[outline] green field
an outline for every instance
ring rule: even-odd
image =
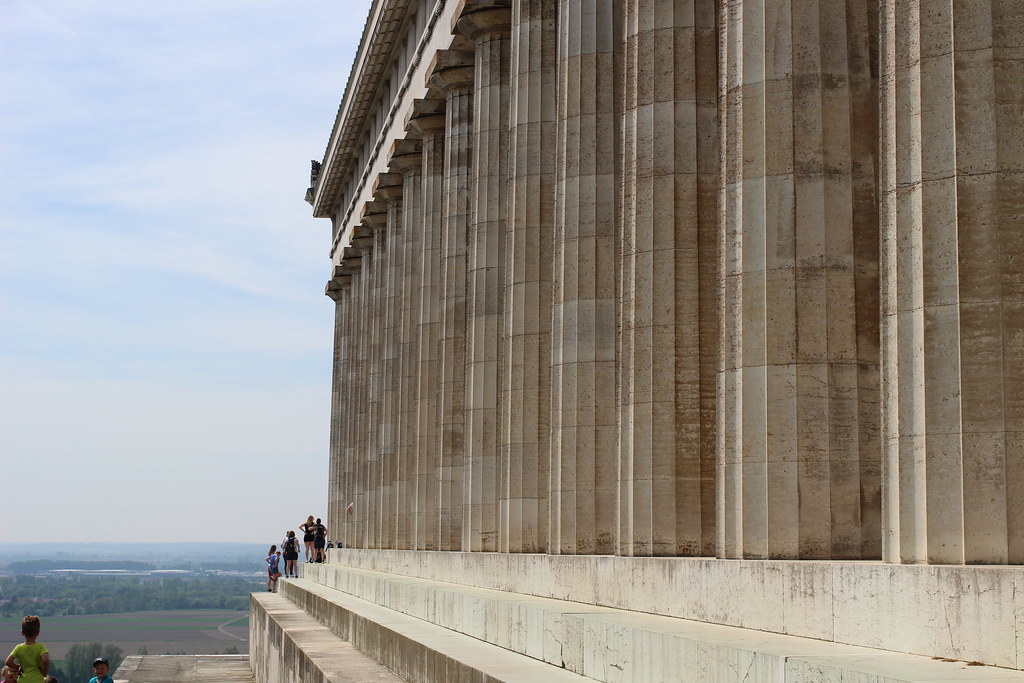
[[[176,610],[170,611],[93,615],[43,617],[39,641],[45,644],[54,660],[62,660],[70,645],[97,641],[117,645],[127,657],[144,652],[154,655],[171,653],[200,654],[218,654],[233,646],[242,654],[248,653],[248,613],[229,610]],[[20,618],[0,618],[0,650],[5,656],[20,640]]]

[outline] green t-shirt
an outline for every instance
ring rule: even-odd
[[[42,643],[36,643],[29,645],[23,643],[16,646],[10,655],[18,661],[23,671],[22,675],[19,679],[19,683],[44,683],[44,677],[41,671],[42,656],[49,653],[47,649]]]

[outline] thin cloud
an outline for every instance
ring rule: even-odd
[[[211,518],[245,516],[255,527],[238,530],[238,540],[263,540],[266,526],[286,528],[252,491],[267,484],[284,463],[313,476],[300,510],[284,511],[298,520],[325,507],[333,306],[321,293],[328,273],[329,224],[314,220],[302,199],[311,159],[320,156],[328,137],[370,1],[311,0],[300,7],[274,0],[156,3],[89,0],[14,0],[4,4],[0,33],[0,319],[0,444],[7,476],[29,482],[42,464],[46,490],[61,491],[44,509],[13,510],[2,541],[31,540],[38,525],[64,530],[68,539],[187,540]],[[111,505],[90,505],[96,490],[110,490]],[[182,507],[181,491],[198,504]]]

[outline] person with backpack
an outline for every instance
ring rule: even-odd
[[[277,592],[277,583],[281,573],[279,570],[279,564],[281,557],[281,553],[277,549],[276,544],[271,546],[266,560],[268,567],[268,592]]]
[[[299,551],[299,543],[294,530],[289,530],[282,546],[285,562],[285,576],[297,578],[297,563]]]
[[[323,525],[321,519],[317,518],[313,528],[314,534],[314,558],[313,562],[321,563],[325,562],[326,556],[325,549],[326,543],[327,527]]]

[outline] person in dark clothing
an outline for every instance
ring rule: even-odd
[[[323,525],[321,519],[317,518],[313,527],[314,539],[314,562],[323,563],[326,558],[325,548],[326,544],[327,527]]]
[[[299,543],[294,530],[289,530],[282,546],[285,562],[285,577],[297,577],[297,563],[299,547]]]

